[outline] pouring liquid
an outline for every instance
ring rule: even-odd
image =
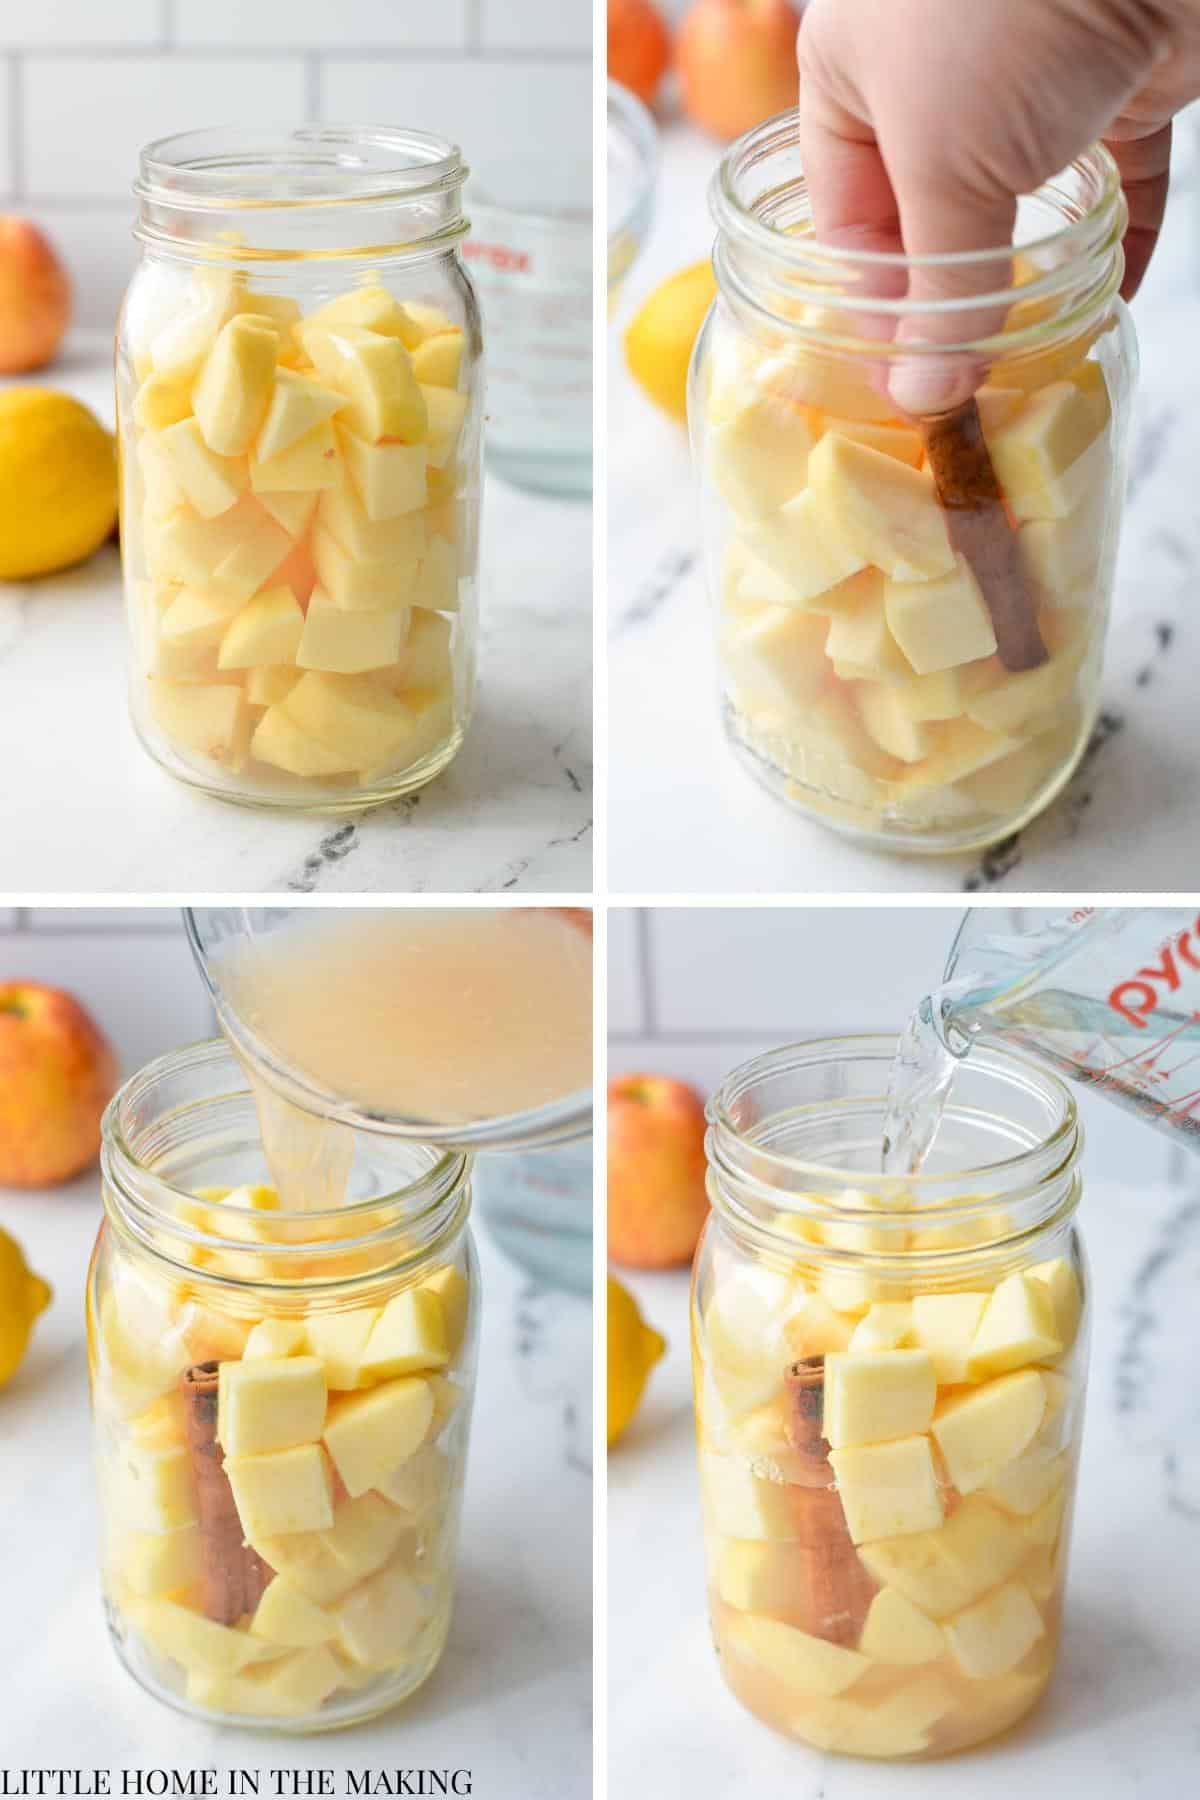
[[[591,1080],[591,941],[585,929],[552,908],[404,909],[301,913],[277,930],[223,947],[212,963],[225,1008],[276,1063],[359,1110],[442,1125],[464,1124],[541,1106],[587,1087]],[[344,1204],[355,1144],[350,1127],[295,1106],[278,1091],[267,1071],[243,1043],[235,1046],[246,1065],[257,1104],[265,1154],[283,1207],[303,1211]]]

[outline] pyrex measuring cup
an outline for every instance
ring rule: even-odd
[[[1194,1147],[1200,1147],[1200,918],[1193,909],[1147,908],[1076,908],[1025,934],[996,933],[990,912],[976,908],[965,914],[949,954],[942,986],[923,1006],[944,1047],[958,1058],[967,1054],[977,1037],[1025,1050]]]
[[[322,1119],[466,1151],[527,1150],[582,1138],[592,1130],[591,1088],[522,1111],[446,1122],[397,1109],[365,1106],[331,1090],[310,1072],[291,1061],[240,1012],[232,999],[230,977],[235,955],[244,970],[258,952],[279,946],[274,934],[301,929],[305,919],[315,920],[316,915],[294,908],[186,908],[184,917],[190,946],[213,1001],[222,1028],[239,1057],[283,1100]]]
[[[545,156],[511,157],[490,163],[487,175],[472,180],[468,200],[472,228],[463,250],[485,313],[489,338],[489,412],[485,450],[499,473],[521,486],[552,493],[590,494],[592,483],[592,179],[590,160]]]

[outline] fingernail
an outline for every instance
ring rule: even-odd
[[[941,358],[903,360],[893,368],[889,382],[889,393],[893,404],[899,412],[916,417],[928,416],[947,411],[966,400],[973,390],[970,374]]]

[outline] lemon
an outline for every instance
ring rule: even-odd
[[[710,261],[706,260],[683,269],[659,285],[644,302],[626,331],[624,343],[628,368],[650,398],[679,420],[685,421],[688,370],[694,344],[717,291]]]
[[[619,1282],[610,1276],[607,1285],[607,1440],[610,1447],[626,1429],[638,1406],[650,1371],[666,1350],[665,1340],[644,1322],[635,1299]]]
[[[50,1302],[52,1296],[50,1287],[29,1269],[20,1247],[10,1235],[0,1228],[0,1388],[4,1385],[16,1370],[24,1355],[34,1321]]]
[[[0,579],[20,580],[62,569],[89,556],[111,534],[117,515],[116,455],[113,438],[86,407],[66,394],[38,387],[18,386],[0,390]]]

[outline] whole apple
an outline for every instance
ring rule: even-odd
[[[118,1083],[118,1065],[110,1044],[85,1009],[68,993],[31,982],[0,983],[0,1186],[43,1187],[65,1182],[95,1160],[100,1146],[100,1118]]]
[[[680,27],[675,47],[684,110],[690,118],[720,139],[729,140],[775,114],[798,105],[799,81],[796,44],[801,18],[789,0],[696,0]]]
[[[607,1180],[609,1256],[617,1263],[638,1268],[666,1268],[689,1263],[707,1217],[704,1103],[690,1086],[668,1077],[632,1074],[614,1078],[608,1085],[608,1147]]]
[[[0,374],[17,374],[41,368],[54,358],[69,323],[71,310],[70,280],[50,241],[31,221],[17,216],[0,214]]]

